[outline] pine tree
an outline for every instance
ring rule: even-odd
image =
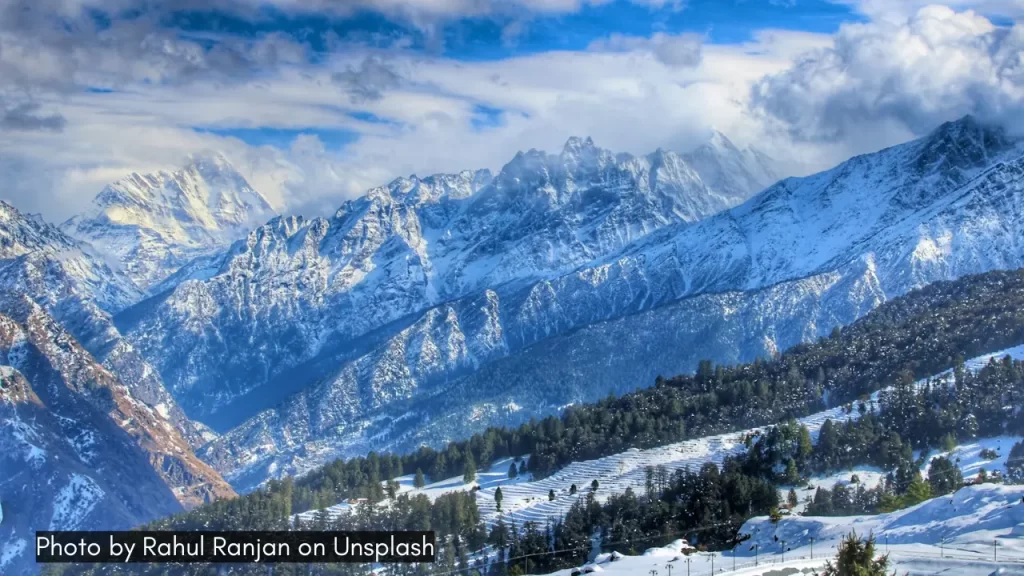
[[[904,506],[911,506],[925,501],[932,497],[931,489],[930,485],[926,482],[918,475],[909,485],[904,496]]]
[[[788,493],[787,498],[787,502],[791,508],[795,508],[798,504],[798,498],[795,489],[791,488]]]
[[[471,452],[467,452],[464,465],[464,470],[463,479],[464,483],[472,483],[476,478],[476,466]]]
[[[793,459],[788,459],[786,465],[785,478],[785,482],[789,484],[794,484],[798,483],[800,479],[800,475],[797,468],[796,463]]]
[[[425,480],[423,472],[420,468],[417,468],[415,473],[414,482],[414,488],[423,488],[425,485]]]
[[[806,462],[813,452],[813,444],[809,430],[805,425],[801,425],[799,430],[797,451],[799,459],[803,462]]]
[[[867,540],[863,541],[858,538],[855,532],[851,532],[840,544],[839,551],[835,560],[829,560],[826,564],[825,570],[816,576],[887,576],[888,564],[888,555],[875,559],[874,554],[875,542],[872,535]]]
[[[521,476],[525,476],[527,473],[527,461],[525,460],[521,462],[519,466],[518,473]]]
[[[500,486],[496,489],[494,497],[498,511],[502,510],[501,509],[501,504],[503,499],[503,495]]]
[[[596,492],[597,491],[599,487],[599,483],[597,479],[594,479],[591,484],[592,491]]]
[[[500,516],[498,521],[494,526],[488,536],[487,542],[499,550],[504,550],[508,540],[508,530],[502,518]]]
[[[508,472],[508,478],[510,479],[514,479],[517,477],[518,473],[517,468],[515,462],[513,462],[512,464],[511,462]]]
[[[572,484],[569,491],[570,495],[574,495],[576,494],[578,490],[576,485],[574,484]]]
[[[942,457],[936,457],[931,460],[928,477],[928,482],[931,488],[932,494],[936,496],[948,494],[957,490],[963,486],[964,481],[960,470],[948,458]]]
[[[1024,442],[1018,441],[1011,449],[1006,462],[1007,475],[1010,480],[1017,483],[1024,482]]]
[[[553,501],[557,498],[553,489],[550,489],[548,495],[549,501]]]
[[[951,433],[946,433],[948,434],[943,435],[940,441],[941,448],[945,452],[951,452],[956,449],[957,444],[955,436]]]

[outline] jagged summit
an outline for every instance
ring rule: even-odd
[[[63,298],[75,298],[112,313],[122,310],[143,296],[131,280],[108,267],[104,259],[89,246],[82,244],[36,215],[22,213],[9,203],[0,202],[0,281],[5,289],[27,293],[46,301],[55,302]],[[57,278],[63,278],[63,286],[57,287],[51,283]]]
[[[685,154],[664,152],[586,172],[586,178],[564,178],[558,155],[520,154],[538,164],[531,170],[507,169],[471,199],[466,212],[445,213],[437,229],[418,214],[405,225],[391,227],[397,212],[353,215],[340,239],[330,231],[293,262],[318,262],[319,269],[286,266],[278,254],[239,258],[238,279],[219,276],[182,287],[131,332],[140,348],[162,354],[172,347],[188,355],[189,372],[179,369],[181,356],[161,367],[170,382],[185,382],[203,365],[208,385],[224,390],[245,364],[257,365],[247,383],[280,365],[284,358],[205,356],[218,342],[178,336],[194,317],[186,306],[193,301],[217,302],[220,310],[254,309],[258,319],[239,322],[226,313],[207,316],[218,334],[238,334],[239,345],[269,349],[288,334],[288,362],[300,355],[311,359],[292,375],[313,365],[334,367],[272,411],[259,413],[209,446],[206,455],[222,463],[221,472],[242,481],[303,469],[327,459],[373,448],[394,449],[466,435],[489,424],[510,426],[558,407],[651,383],[657,375],[692,370],[703,357],[727,363],[767,355],[852,321],[889,298],[932,281],[1024,264],[1019,210],[1024,194],[1024,158],[1010,146],[1004,153],[914,167],[932,139],[926,138],[846,162],[823,173],[780,181],[739,206],[688,222],[683,219],[708,208],[694,199],[715,199],[707,182],[742,184],[732,162],[759,158],[755,153],[714,156],[710,146]],[[295,303],[294,292],[282,284],[278,300],[256,303],[249,294],[268,294],[281,269],[300,270],[324,289]],[[320,348],[300,350],[299,343],[357,341],[369,348],[352,358],[331,357]],[[344,259],[321,248],[341,246],[356,257]],[[258,395],[282,389],[269,382]],[[243,277],[254,290],[238,292]],[[391,330],[373,331],[391,320]]]
[[[929,163],[946,162],[949,167],[960,167],[987,161],[1014,147],[1019,146],[1019,142],[1010,137],[1002,126],[983,122],[971,115],[967,115],[957,120],[944,123],[934,130],[923,139],[919,148],[920,162],[924,169]]]
[[[120,262],[126,271],[139,286],[145,289],[165,278],[193,258],[220,250],[276,214],[271,204],[236,171],[221,153],[190,155],[188,165],[174,172],[160,171],[148,174],[133,173],[105,188],[95,199],[89,210],[67,221],[62,227],[68,233],[91,243]]]
[[[14,258],[43,247],[49,247],[53,249],[67,249],[73,246],[73,240],[67,237],[54,227],[44,222],[38,215],[21,213],[16,207],[5,201],[0,200],[0,258]]]
[[[585,137],[571,136],[565,143],[562,150],[562,156],[577,155],[585,151],[592,151],[598,149],[591,137]]]
[[[523,285],[555,278],[668,225],[692,223],[737,204],[773,181],[752,172],[741,177],[748,186],[719,191],[680,155],[672,153],[666,163],[656,165],[642,157],[619,155],[595,145],[591,138],[571,138],[560,153],[550,154],[535,150],[519,153],[497,173],[474,171],[398,178],[342,205],[330,219],[282,219],[260,228],[211,261],[192,267],[158,288],[172,292],[156,314],[169,314],[166,326],[179,323],[178,313],[205,301],[204,318],[223,341],[206,343],[206,333],[180,333],[184,340],[195,340],[182,355],[203,354],[202,359],[162,363],[161,374],[192,414],[202,417],[228,412],[240,395],[259,389],[287,367],[324,354],[324,347],[342,347],[428,308],[485,289]],[[153,352],[183,343],[163,343],[160,331],[150,331],[139,326],[138,346]],[[720,162],[736,170],[749,171],[741,157]],[[193,371],[199,364],[219,367],[212,371]],[[255,292],[238,292],[242,283],[254,287]],[[253,345],[273,334],[273,343]],[[239,317],[228,310],[244,310]]]
[[[711,137],[708,142],[703,145],[715,148],[739,152],[738,148],[733,143],[728,137],[717,129],[713,129]]]

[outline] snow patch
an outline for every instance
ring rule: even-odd
[[[53,510],[49,530],[74,530],[80,527],[82,523],[104,496],[104,492],[91,478],[78,474],[72,474],[68,483],[56,494],[53,504]]]
[[[0,568],[3,568],[10,563],[11,563],[27,549],[27,540],[20,538],[8,540],[0,550]]]

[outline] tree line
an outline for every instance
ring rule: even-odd
[[[234,500],[210,504],[163,523],[167,526],[232,524],[235,516],[251,520],[252,511],[267,510],[288,514],[323,508],[351,498],[383,499],[388,482],[404,475],[414,475],[416,484],[464,475],[468,469],[504,458],[530,455],[527,471],[539,479],[572,462],[599,458],[633,448],[645,448],[799,417],[833,406],[847,403],[907,377],[922,378],[954,367],[959,358],[972,357],[1024,342],[1024,271],[998,271],[930,285],[883,304],[857,322],[813,343],[796,345],[778,357],[732,366],[715,366],[709,361],[701,362],[695,374],[656,379],[655,387],[565,410],[561,415],[531,420],[513,428],[495,427],[439,449],[424,446],[406,455],[370,453],[365,457],[334,461],[298,479],[270,482],[263,488]]]
[[[797,345],[777,357],[734,366],[701,362],[695,374],[657,380],[655,387],[565,410],[563,414],[509,428],[493,428],[437,450],[426,446],[404,455],[370,453],[365,457],[334,461],[303,477],[269,481],[265,487],[235,499],[215,502],[145,526],[165,530],[289,530],[293,514],[327,507],[349,498],[366,498],[367,504],[343,520],[346,526],[370,526],[373,522],[430,527],[453,545],[445,546],[445,564],[458,567],[482,541],[504,544],[509,557],[545,544],[583,542],[585,529],[600,529],[607,542],[639,543],[655,534],[721,523],[723,530],[699,535],[699,544],[711,547],[728,545],[743,518],[767,512],[781,501],[775,486],[816,473],[838,470],[857,464],[874,464],[892,471],[892,496],[901,498],[915,481],[899,470],[909,471],[911,450],[946,442],[950,433],[961,439],[998,430],[1021,430],[1020,416],[1002,408],[1008,398],[1019,405],[1021,364],[995,361],[976,375],[963,369],[962,359],[1024,343],[1024,271],[990,273],[932,285],[884,304],[859,321],[813,343]],[[543,477],[571,462],[777,422],[767,433],[751,440],[746,455],[700,469],[666,474],[652,471],[652,490],[615,496],[600,506],[580,490],[580,502],[562,522],[547,527],[525,525],[512,530],[484,533],[472,491],[431,501],[422,495],[397,494],[397,477],[413,474],[415,484],[461,475],[471,486],[478,462],[485,466],[499,458],[530,456],[508,472]],[[845,405],[861,417],[841,423],[826,422],[816,443],[792,419],[832,406]],[[955,381],[948,387],[937,381],[917,390],[914,380],[953,368]],[[890,385],[895,389],[876,406],[865,399],[868,394]],[[833,510],[846,510],[847,497],[830,494]],[[332,520],[321,512],[311,526],[299,525],[299,529],[329,525]],[[512,571],[527,568],[499,563],[497,569]],[[153,574],[195,574],[204,572],[167,572],[164,566]]]

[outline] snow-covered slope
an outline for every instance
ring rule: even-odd
[[[82,416],[82,412],[54,411],[48,407],[21,373],[9,366],[0,366],[0,465],[4,472],[0,492],[4,515],[0,530],[0,573],[18,575],[36,572],[32,544],[35,530],[56,530],[129,528],[146,519],[180,510],[180,506],[148,465],[144,457],[121,432],[113,429],[101,419],[71,419]],[[0,321],[0,330],[6,330],[8,325],[6,317]]]
[[[187,441],[160,411],[133,397],[132,390],[99,363],[38,304],[22,294],[5,294],[0,297],[0,469],[4,470],[0,487],[0,499],[4,504],[4,524],[0,528],[0,546],[15,548],[19,540],[31,541],[34,530],[108,529],[125,528],[216,498],[233,496],[233,491],[215,471],[195,457]],[[2,573],[21,574],[21,568],[31,565],[31,548],[6,560],[13,566]]]
[[[203,425],[189,421],[165,388],[158,372],[147,363],[128,341],[124,340],[114,324],[113,315],[142,298],[143,294],[118,266],[108,266],[104,257],[88,244],[76,240],[36,216],[24,215],[8,204],[0,202],[0,287],[5,295],[23,295],[42,307],[90,353],[132,390],[134,396],[164,414],[181,432],[194,448],[212,437]]]
[[[715,571],[744,576],[784,576],[806,568],[822,569],[825,559],[834,557],[839,540],[853,529],[863,536],[876,535],[880,554],[889,551],[899,573],[923,574],[946,573],[990,575],[1000,566],[1019,565],[1024,571],[1024,487],[985,484],[963,488],[952,496],[944,496],[901,511],[873,516],[837,517],[786,517],[777,525],[762,517],[749,520],[740,531],[753,537],[733,552],[690,555],[690,574],[711,575],[711,556],[715,562]],[[745,451],[743,437],[761,430],[752,429],[643,450],[632,450],[597,460],[573,463],[554,476],[537,481],[525,477],[507,478],[509,459],[497,460],[472,483],[482,488],[475,493],[484,521],[493,526],[499,516],[493,501],[496,487],[502,488],[504,522],[521,526],[529,520],[544,526],[561,518],[596,478],[599,482],[598,501],[631,489],[639,494],[643,491],[646,466],[696,470],[708,462],[721,463],[726,457]],[[623,575],[659,573],[671,562],[675,571],[687,569],[681,541],[666,546],[651,548],[639,556],[616,555],[616,560],[609,563],[610,554],[593,551],[601,571]],[[954,449],[950,455],[967,479],[973,479],[982,465],[990,472],[1001,469],[1011,447],[1020,437],[982,438]],[[432,499],[444,493],[472,488],[458,477],[437,481],[418,489],[412,486],[412,476],[398,477],[403,493],[426,495]],[[849,471],[809,480],[816,487],[832,488],[836,483],[847,483],[854,473],[865,486],[874,487],[884,476],[872,468],[856,467]],[[826,419],[841,420],[859,417],[859,411],[839,408],[818,413],[800,420],[815,438]],[[970,370],[978,370],[992,358],[1024,358],[1024,345],[969,359],[964,365]],[[355,513],[347,503],[327,508],[329,518]],[[982,448],[994,449],[1000,457],[987,461],[978,456]],[[298,515],[304,522],[315,520],[316,510]],[[573,483],[582,490],[575,497],[567,493]],[[927,455],[922,472],[927,475],[928,461],[938,453]],[[992,562],[993,542],[997,542],[997,561]],[[801,499],[814,491],[798,490]],[[548,500],[549,489],[556,493],[555,501]],[[931,378],[952,377],[949,371]],[[756,565],[753,544],[758,544]],[[782,540],[786,542],[786,553],[782,555]],[[555,573],[568,576],[571,569]],[[870,401],[877,401],[877,392]]]
[[[529,520],[542,525],[561,519],[595,479],[599,482],[598,501],[603,501],[614,494],[621,494],[630,489],[637,493],[644,492],[647,466],[663,466],[670,472],[683,469],[696,470],[709,461],[719,465],[728,457],[742,454],[747,450],[744,438],[765,432],[763,426],[646,449],[633,449],[599,459],[572,463],[550,476],[534,482],[529,475],[510,479],[507,475],[510,459],[502,459],[491,463],[472,484],[466,484],[461,476],[437,480],[421,488],[413,488],[413,475],[398,477],[402,493],[423,494],[433,499],[444,493],[469,490],[473,485],[480,486],[475,496],[484,522],[492,526],[500,517],[493,501],[496,490],[500,485],[503,495],[503,515],[507,523],[513,521],[520,526]],[[957,447],[949,454],[937,452],[926,456],[922,472],[926,478],[931,457],[945,455],[956,461],[966,479],[973,479],[984,466],[988,472],[1002,471],[1010,448],[1022,438],[1005,437],[985,438]],[[815,441],[825,420],[838,422],[860,418],[860,412],[851,406],[840,406],[798,419]],[[827,488],[849,479],[855,472],[866,485],[873,487],[884,476],[869,467],[858,467],[851,471],[812,479],[812,484]],[[1016,359],[1024,358],[1024,344],[973,358],[965,362],[965,369],[978,371],[993,358],[1001,359],[1008,355]],[[916,382],[919,387],[942,378],[952,380],[952,370]],[[340,504],[327,509],[331,517],[350,512],[350,505]],[[979,455],[983,448],[992,448],[999,456],[994,460],[982,460]],[[814,493],[801,486],[797,488],[801,501]],[[297,515],[308,521],[317,514],[314,510]],[[871,395],[866,402],[877,403],[883,390]],[[582,490],[575,496],[569,493],[572,484]],[[556,500],[549,500],[549,491],[555,491]]]
[[[786,517],[776,525],[763,517],[748,521],[740,531],[753,537],[733,552],[683,554],[679,542],[663,547],[654,547],[637,556],[619,555],[600,554],[586,569],[612,576],[663,574],[669,570],[688,571],[693,576],[709,576],[713,573],[735,576],[785,576],[821,572],[827,560],[834,559],[840,540],[852,531],[863,537],[873,535],[876,539],[876,555],[889,554],[891,571],[916,576],[940,574],[954,574],[968,576],[992,576],[1024,573],[1024,541],[1021,528],[1024,524],[1024,486],[985,484],[963,488],[954,495],[933,499],[904,510],[875,516],[835,517]],[[573,568],[553,573],[559,576],[570,576]]]
[[[404,449],[422,442],[439,443],[496,424],[512,424],[568,405],[651,384],[656,376],[691,371],[701,358],[731,363],[774,352],[849,323],[886,300],[933,281],[1024,264],[1024,217],[1024,144],[968,117],[942,126],[923,139],[853,159],[818,175],[781,181],[739,206],[692,223],[666,226],[569,271],[476,290],[400,320],[386,330],[371,332],[340,354],[317,342],[318,357],[285,372],[293,382],[321,379],[275,409],[258,414],[205,449],[203,456],[240,485],[289,471],[300,472],[336,456],[364,453],[369,449]],[[223,306],[219,275],[209,282],[183,282],[173,295],[147,313],[134,330],[146,347],[169,349],[165,334],[171,327],[213,322],[242,303]],[[407,281],[422,270],[411,257],[374,277],[402,280],[370,298],[372,313],[399,319],[393,305],[416,299],[402,290],[431,285]],[[282,326],[273,345],[311,356],[302,335]],[[325,312],[333,326],[349,326],[363,318],[353,296],[347,294],[343,322]],[[174,356],[173,363],[190,368],[190,383],[200,382],[190,356]],[[200,342],[213,344],[226,330],[203,332],[194,329]],[[281,316],[311,308],[283,303],[272,311]],[[281,354],[268,345],[257,347],[259,362]],[[316,268],[308,265],[286,282],[298,284]],[[250,238],[251,246],[262,246],[267,232]],[[361,281],[352,291],[378,285]],[[477,195],[481,199],[497,192],[488,188]],[[513,270],[534,270],[520,261]],[[347,341],[335,332],[329,342]],[[208,345],[190,350],[211,352]]]
[[[130,311],[121,318],[133,341],[156,366],[187,411],[201,418],[215,416],[220,425],[238,422],[368,350],[421,319],[448,332],[442,342],[424,342],[421,358],[436,374],[505,353],[501,324],[492,290],[508,292],[556,278],[668,225],[692,223],[742,201],[771,178],[758,157],[726,145],[705,147],[699,157],[724,190],[709,187],[683,156],[661,150],[647,157],[620,156],[597,147],[588,139],[572,138],[555,156],[534,150],[519,154],[495,176],[485,171],[399,179],[344,205],[331,219],[278,218],[258,228],[219,257],[197,261],[158,288],[167,291]],[[468,297],[488,341],[463,344],[462,328],[444,329],[445,320],[459,321],[437,305]],[[385,379],[377,381],[383,393],[396,398],[402,393]],[[745,172],[732,178],[723,176],[723,167]]]
[[[934,564],[943,564],[942,559],[952,560],[948,568],[958,574],[969,573],[962,561],[985,563],[988,572],[973,572],[989,575],[1000,565],[1024,563],[1024,542],[1021,538],[1024,525],[1024,487],[991,484],[964,487],[951,495],[932,499],[904,510],[875,516],[845,517],[788,517],[776,525],[762,517],[747,522],[740,531],[753,536],[738,553],[742,557],[754,555],[748,548],[756,544],[768,559],[781,559],[781,542],[785,540],[788,558],[809,557],[812,538],[819,562],[834,556],[840,540],[854,530],[861,536],[875,535],[881,553],[885,553],[887,547],[894,560],[907,563],[928,559]]]
[[[90,246],[81,244],[35,215],[22,214],[13,206],[0,199],[0,282],[7,291],[21,290],[40,300],[54,301],[70,297],[83,302],[87,302],[107,312],[116,313],[138,301],[143,295],[130,279],[107,266],[101,256]],[[67,279],[62,291],[55,288],[47,277],[55,273]]]
[[[190,158],[187,166],[174,172],[163,171],[142,175],[134,173],[106,187],[94,200],[88,211],[65,222],[62,228],[69,234],[86,241],[118,262],[137,285],[146,290],[161,281],[194,258],[218,251],[244,235],[253,227],[275,216],[274,208],[220,155],[198,155]]]
[[[7,204],[0,204],[0,387],[0,493],[5,519],[0,531],[0,544],[6,566],[0,572],[18,574],[29,562],[19,541],[31,542],[31,531],[49,527],[106,529],[127,527],[215,498],[230,496],[234,493],[220,475],[196,457],[192,449],[209,439],[203,428],[190,422],[163,386],[158,375],[117,332],[111,315],[142,296],[130,279],[111,267],[88,245],[75,240],[37,218],[23,215]]]

